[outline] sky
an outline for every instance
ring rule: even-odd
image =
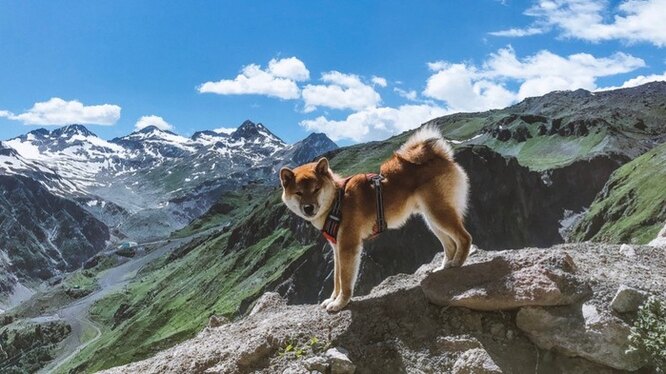
[[[203,129],[231,129],[248,119],[262,123],[287,142],[296,142],[312,132],[323,132],[341,145],[385,138],[417,126],[431,118],[455,112],[471,112],[506,107],[527,97],[541,95],[554,90],[577,89],[600,90],[633,86],[655,80],[666,80],[666,0],[605,1],[601,0],[339,1],[57,1],[0,1],[0,139],[7,139],[41,127],[52,129],[70,123],[81,123],[103,138],[112,139],[151,124],[186,136]]]

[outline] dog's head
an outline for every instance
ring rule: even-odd
[[[306,164],[298,167],[292,170],[285,167],[280,170],[280,179],[283,190],[282,199],[289,209],[306,220],[311,221],[321,217],[331,205],[335,197],[335,184],[331,170],[329,168],[329,164],[327,158],[322,158],[318,162]]]

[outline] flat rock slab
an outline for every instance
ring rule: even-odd
[[[547,306],[571,304],[582,299],[591,293],[590,287],[575,275],[576,267],[571,257],[565,252],[556,252],[552,253],[542,253],[514,255],[507,257],[501,255],[489,261],[466,265],[462,267],[445,269],[430,274],[422,280],[421,287],[428,300],[436,305],[464,307],[475,310],[488,311],[513,309],[524,306]]]

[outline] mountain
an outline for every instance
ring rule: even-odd
[[[428,123],[445,128],[452,140],[469,144],[483,144],[504,155],[515,157],[520,164],[538,171],[543,171],[572,163],[577,160],[603,155],[614,157],[627,161],[666,141],[666,123],[663,119],[666,115],[666,82],[653,82],[638,87],[598,92],[591,92],[584,90],[553,92],[540,97],[529,98],[508,108],[480,113],[465,113],[433,119]]]
[[[281,165],[300,163],[338,147],[323,134],[315,134],[293,145],[288,145],[261,123],[248,121],[243,122],[236,130],[228,134],[211,131],[199,131],[189,138],[152,126],[146,127],[125,136],[106,141],[80,125],[70,125],[51,131],[39,129],[4,142],[4,147],[12,151],[11,160],[7,157],[0,171],[28,176],[40,181],[56,194],[84,201],[84,206],[113,228],[136,240],[146,240],[167,235],[174,230],[182,227],[206,211],[223,192],[252,183],[274,184],[277,171]]]

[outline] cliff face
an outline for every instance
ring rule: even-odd
[[[256,302],[249,315],[232,323],[220,318],[212,318],[209,326],[194,338],[146,360],[110,370],[105,373],[175,373],[187,371],[195,373],[294,372],[368,373],[389,372],[520,373],[524,372],[557,373],[586,372],[613,373],[644,368],[651,363],[641,353],[626,353],[628,332],[638,305],[630,302],[628,309],[618,310],[617,296],[629,289],[642,295],[666,293],[666,279],[661,269],[666,263],[664,248],[635,247],[633,256],[625,256],[617,245],[575,244],[543,249],[532,248],[501,252],[477,251],[463,268],[432,272],[441,256],[412,275],[401,274],[387,279],[366,296],[354,298],[348,308],[337,314],[328,314],[316,305],[289,305],[276,294],[266,294]]]
[[[546,173],[532,171],[518,163],[515,158],[505,157],[484,146],[473,146],[458,149],[455,158],[469,174],[471,189],[466,225],[473,237],[474,244],[481,248],[496,250],[521,248],[527,246],[548,246],[564,242],[559,230],[565,211],[580,212],[590,204],[609,176],[623,161],[623,157],[597,156],[587,160],[581,160]],[[402,229],[388,231],[364,244],[364,252],[356,293],[365,294],[389,275],[412,272],[442,250],[440,243],[427,228],[420,217],[412,217]],[[277,288],[278,292],[287,296],[291,302],[315,302],[325,299],[332,290],[332,259],[330,250],[317,232],[299,218],[291,216],[286,222],[295,235],[306,244],[317,240],[318,245],[309,251],[285,273],[288,278]],[[262,232],[279,223],[275,218],[291,214],[285,207],[276,207],[276,214],[265,220],[249,220],[251,227],[240,226],[235,230],[239,233],[251,233],[244,236],[254,241],[268,233]],[[239,237],[239,246],[245,245]]]
[[[25,177],[0,175],[0,257],[7,266],[6,271],[24,280],[44,280],[60,272],[76,270],[83,262],[104,248],[109,236],[108,228],[89,213],[71,200],[53,195],[39,183]]]

